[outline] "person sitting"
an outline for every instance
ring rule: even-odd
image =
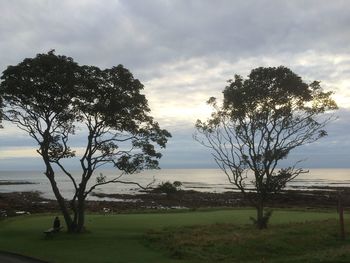
[[[60,225],[60,221],[58,216],[56,216],[54,220],[53,227],[55,231],[59,231],[61,227]]]

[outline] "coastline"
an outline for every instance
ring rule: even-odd
[[[121,213],[162,211],[180,209],[190,209],[192,210],[204,208],[224,208],[247,207],[252,205],[238,192],[227,192],[221,193],[199,192],[191,190],[182,190],[168,196],[166,194],[151,192],[147,192],[135,195],[129,194],[93,194],[97,197],[105,199],[99,201],[87,200],[86,205],[86,211],[94,213]],[[338,203],[338,192],[327,188],[313,191],[306,191],[290,190],[271,196],[270,201],[266,203],[266,207],[274,208],[327,209],[337,209]],[[0,217],[10,217],[24,214],[47,213],[59,213],[59,208],[55,200],[44,199],[39,192],[12,192],[10,193],[0,193]],[[350,188],[341,188],[343,195],[343,207],[350,207]]]

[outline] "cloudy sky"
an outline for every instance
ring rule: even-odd
[[[25,58],[54,49],[56,53],[73,57],[78,63],[98,66],[102,68],[123,64],[145,85],[145,92],[154,116],[164,128],[174,134],[165,151],[160,165],[164,168],[202,168],[215,167],[208,151],[192,139],[195,119],[205,119],[210,111],[204,102],[211,96],[220,97],[227,80],[238,74],[245,76],[255,67],[284,65],[290,68],[308,82],[320,80],[324,88],[335,92],[334,96],[340,108],[337,121],[328,126],[329,136],[321,141],[299,149],[289,157],[293,160],[304,159],[304,167],[350,167],[350,26],[350,2],[337,0],[298,1],[260,0],[251,1],[217,0],[127,0],[123,1],[111,0],[13,0],[0,2],[0,71],[4,70],[7,66],[17,64]],[[40,161],[36,156],[33,141],[15,128],[5,123],[5,129],[0,131],[0,170],[17,169],[38,169]]]

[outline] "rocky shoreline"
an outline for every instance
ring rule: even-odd
[[[36,183],[27,181],[23,181],[19,180],[18,181],[8,180],[0,180],[0,186],[13,185],[23,185],[34,184],[38,184]]]
[[[168,195],[162,193],[148,192],[136,195],[120,194],[93,194],[97,197],[109,200],[93,201],[87,201],[87,211],[95,213],[122,213],[142,211],[154,211],[176,209],[186,209],[240,207],[246,207],[251,205],[239,192],[214,193],[191,191],[181,191]],[[322,189],[324,190],[306,191],[285,191],[279,194],[275,194],[267,204],[268,207],[279,208],[336,208],[338,204],[338,191],[341,190],[343,203],[344,207],[350,207],[350,189]],[[56,201],[46,199],[41,197],[39,192],[14,192],[10,193],[0,193],[0,217],[10,216],[14,216],[27,213],[59,213],[59,209],[57,205]]]

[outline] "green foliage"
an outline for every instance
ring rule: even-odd
[[[172,183],[168,181],[164,182],[163,182],[157,186],[154,190],[154,191],[164,193],[168,195],[174,194],[175,193],[179,191],[181,186],[182,186],[182,183],[178,181],[175,181]]]
[[[146,169],[159,169],[159,160],[162,156],[158,149],[165,147],[170,133],[160,127],[150,114],[147,99],[142,93],[143,87],[139,80],[134,78],[131,72],[121,65],[103,70],[93,66],[81,66],[68,57],[55,55],[53,50],[45,54],[39,54],[34,58],[27,58],[17,65],[8,67],[1,76],[0,93],[1,110],[4,114],[4,119],[15,124],[35,140],[38,145],[37,152],[41,155],[46,169],[45,174],[49,179],[70,232],[79,232],[83,229],[84,219],[84,203],[87,196],[95,187],[109,183],[122,182],[119,176],[108,181],[104,176],[97,177],[96,183],[88,186],[90,179],[96,175],[96,170],[101,167],[107,165],[113,166],[124,174],[131,174]],[[62,159],[74,157],[75,153],[71,148],[70,136],[84,129],[83,134],[87,134],[84,152],[78,161],[81,167],[81,178],[78,182],[63,165]],[[75,215],[71,216],[66,203],[55,181],[56,166],[62,171],[72,183],[75,191],[72,199],[69,203]]]
[[[220,106],[214,97],[210,98],[208,102],[214,109],[211,118],[206,121],[197,120],[195,139],[203,145],[210,149],[217,164],[226,174],[232,184],[244,193],[252,191],[246,188],[248,181],[253,183],[256,200],[251,200],[253,205],[257,207],[263,207],[270,194],[280,192],[286,185],[290,181],[300,174],[308,172],[298,167],[299,161],[285,168],[277,168],[280,161],[288,157],[289,153],[296,148],[316,141],[328,134],[324,128],[334,117],[328,112],[338,109],[335,101],[331,98],[332,92],[324,92],[317,81],[307,84],[296,74],[286,67],[277,67],[259,68],[253,69],[246,79],[236,74],[234,80],[229,80],[223,92],[223,102]],[[255,176],[253,180],[247,175],[251,170]],[[258,217],[262,217],[263,213],[258,212]]]
[[[250,218],[253,223],[253,224],[257,226],[257,228],[264,229],[268,228],[267,227],[273,211],[271,210],[265,210],[263,216],[261,218],[257,218],[251,217]]]
[[[155,149],[154,144],[164,147],[170,135],[166,130],[162,130],[149,114],[150,110],[145,96],[141,93],[143,86],[130,72],[121,65],[104,70],[91,66],[80,66],[69,57],[55,55],[53,50],[45,54],[39,54],[34,58],[28,58],[15,66],[10,66],[3,72],[0,92],[0,96],[4,101],[5,118],[13,122],[30,134],[41,146],[38,150],[41,155],[45,154],[44,144],[48,143],[47,154],[52,162],[58,161],[62,158],[73,157],[75,153],[68,147],[68,136],[75,133],[75,124],[81,123],[87,126],[89,134],[88,143],[93,147],[93,151],[103,156],[101,163],[106,162],[112,163],[121,170],[130,173],[144,169],[158,167],[158,160],[162,155]],[[120,145],[124,146],[128,140],[133,151],[120,150]]]
[[[96,183],[105,183],[106,181],[106,176],[102,174],[104,173],[100,173],[99,176],[96,177]]]
[[[10,120],[34,138],[40,146],[38,152],[43,155],[44,142],[45,140],[47,153],[53,159],[69,157],[73,156],[74,152],[68,147],[64,147],[60,141],[69,134],[74,132],[73,122],[75,117],[75,110],[70,106],[73,94],[72,93],[76,88],[78,84],[77,70],[80,68],[71,58],[63,56],[56,56],[52,50],[46,54],[39,54],[34,58],[27,58],[22,62],[15,66],[9,66],[3,73],[1,77],[0,96],[3,101],[2,108],[5,120]],[[45,129],[49,131],[44,134]]]
[[[154,143],[164,148],[168,139],[171,134],[165,130],[160,129],[159,125],[149,114],[150,110],[145,96],[141,93],[143,86],[139,80],[134,78],[130,71],[126,69],[121,65],[109,69],[101,70],[97,67],[87,66],[82,66],[82,84],[79,88],[76,99],[74,103],[78,108],[81,113],[80,118],[89,123],[90,132],[96,128],[101,129],[101,125],[115,132],[119,138],[113,138],[106,140],[99,140],[98,149],[106,158],[114,158],[114,165],[119,169],[128,173],[132,173],[145,169],[158,168],[158,160],[162,155],[155,150]],[[132,149],[140,149],[133,154],[132,151],[120,151],[120,145],[125,146],[125,141],[130,141]],[[105,130],[101,130],[100,134],[91,134],[92,137],[102,137],[106,136]],[[96,114],[99,118],[95,118]]]

